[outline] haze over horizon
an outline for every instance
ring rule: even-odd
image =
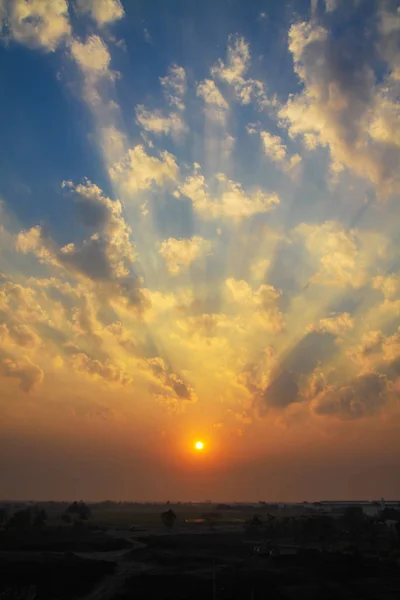
[[[236,501],[396,499],[400,497],[400,256],[399,252],[400,136],[400,0],[210,0],[198,1],[62,0],[0,0],[0,57],[2,84],[0,91],[0,385],[0,495],[13,499],[169,501]]]

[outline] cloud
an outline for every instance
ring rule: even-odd
[[[263,399],[266,405],[273,408],[281,409],[299,401],[299,386],[297,377],[292,372],[285,370],[273,377],[273,380],[264,392]]]
[[[110,69],[111,57],[108,48],[102,39],[97,35],[91,35],[84,43],[76,39],[72,40],[69,47],[72,58],[78,65],[84,76],[84,97],[90,106],[94,107],[98,106],[102,103],[101,94],[98,87],[102,80],[114,81],[116,74]]]
[[[330,333],[321,333],[313,331],[308,333],[277,359],[272,353],[271,366],[269,370],[267,379],[268,383],[264,390],[256,390],[255,401],[262,415],[268,408],[283,409],[292,404],[302,402],[310,397],[310,392],[305,393],[303,389],[304,378],[314,372],[318,365],[322,365],[327,362],[339,351],[335,341],[336,337]]]
[[[102,191],[97,185],[86,179],[83,184],[74,185],[70,182],[63,182],[64,189],[69,189],[74,195],[79,214],[84,224],[101,229],[101,234],[96,233],[78,250],[74,244],[70,244],[61,249],[59,260],[68,262],[72,258],[84,259],[85,254],[89,261],[97,256],[98,264],[104,264],[104,277],[117,279],[129,276],[131,267],[135,259],[135,250],[130,238],[132,232],[130,227],[123,218],[121,203],[117,200],[113,200],[103,195]]]
[[[85,74],[97,77],[105,76],[109,76],[109,69],[111,58],[107,47],[101,38],[97,35],[91,35],[84,44],[76,39],[72,40],[70,47],[70,51],[73,58]]]
[[[211,254],[212,246],[211,242],[199,236],[195,236],[188,239],[180,239],[170,238],[162,242],[159,252],[165,261],[169,272],[173,275],[178,275],[182,270],[186,270],[193,262],[199,259]]]
[[[7,11],[6,0],[0,0],[0,33],[1,33],[6,20],[7,15]]]
[[[124,10],[120,0],[76,0],[76,6],[80,14],[89,14],[92,19],[101,27],[120,19],[125,15]]]
[[[122,322],[114,322],[107,326],[106,331],[116,338],[121,347],[125,350],[128,354],[133,355],[137,354],[138,350],[138,346],[135,340],[133,339],[132,332],[128,329],[125,326]]]
[[[387,2],[380,7],[379,16],[379,29],[381,36],[379,43],[379,49],[382,56],[387,62],[390,73],[390,79],[394,84],[400,80],[400,11],[398,5],[396,8],[396,2]]]
[[[321,224],[311,225],[304,223],[295,228],[295,233],[304,239],[305,246],[317,269],[311,280],[312,282],[330,286],[347,287],[359,287],[367,282],[367,270],[366,255],[361,251],[360,242],[356,231],[352,230],[346,232],[338,222],[327,221]]]
[[[232,87],[238,101],[242,104],[250,104],[254,99],[262,107],[269,104],[264,85],[261,81],[246,77],[251,64],[251,57],[249,45],[243,37],[231,35],[228,41],[227,56],[227,60],[226,64],[220,59],[217,64],[210,70],[213,77],[219,79]]]
[[[394,301],[400,298],[400,274],[390,274],[392,275],[377,276],[373,278],[372,283],[373,288],[380,291],[384,296],[386,301]]]
[[[277,332],[281,331],[284,327],[284,319],[279,307],[279,302],[283,293],[272,285],[262,284],[255,292],[246,281],[232,278],[228,278],[225,282],[226,287],[229,291],[230,298],[245,309],[250,311],[252,320],[256,316],[260,316],[260,321],[257,322],[259,326],[263,326],[272,331]]]
[[[386,361],[391,362],[396,362],[400,357],[400,327],[397,332],[396,332],[391,336],[387,337],[384,341],[382,345],[383,354]]]
[[[206,313],[190,317],[188,317],[185,322],[180,322],[180,326],[184,329],[191,335],[197,335],[201,337],[208,338],[214,337],[220,334],[221,330],[225,330],[230,329],[232,325],[232,321],[225,315],[217,313],[215,314],[210,314]]]
[[[388,336],[381,331],[377,330],[372,330],[364,333],[361,337],[360,341],[357,345],[350,348],[347,352],[348,356],[364,371],[372,370],[386,375],[388,379],[394,379],[398,374],[398,364],[400,357],[400,334],[399,330]]]
[[[160,78],[160,81],[164,91],[167,101],[170,105],[175,107],[179,110],[184,110],[185,106],[183,100],[187,87],[186,74],[184,68],[175,64],[174,64],[169,68],[167,76]]]
[[[262,351],[255,359],[250,362],[248,362],[239,374],[238,381],[248,389],[252,395],[258,396],[262,396],[263,391],[267,388],[271,379],[271,375],[277,364],[277,357],[274,348],[269,346]]]
[[[197,401],[197,396],[192,386],[181,377],[172,371],[161,357],[155,357],[147,360],[143,363],[143,368],[149,372],[156,382],[152,387],[153,394],[158,401],[167,408],[175,412],[182,408],[188,403],[193,403]]]
[[[73,369],[96,379],[100,378],[106,380],[108,383],[122,385],[124,386],[132,383],[132,378],[119,366],[108,359],[103,362],[90,357],[84,353],[76,353],[78,354],[73,354],[69,362]]]
[[[114,125],[100,126],[100,144],[107,160],[111,163],[115,163],[123,157],[126,151],[126,136]]]
[[[228,104],[219,90],[216,86],[214,80],[206,79],[198,85],[196,92],[198,96],[203,98],[206,103],[211,104],[223,109],[228,109]]]
[[[26,348],[34,348],[39,346],[41,342],[39,337],[32,328],[24,324],[12,323],[7,324],[5,323],[0,324],[0,342],[4,345],[14,344]]]
[[[71,182],[63,182],[63,188],[73,193],[79,214],[84,224],[100,229],[78,244],[70,243],[60,248],[45,234],[39,225],[27,231],[22,231],[17,235],[16,249],[24,254],[32,253],[42,262],[65,270],[71,275],[83,277],[97,285],[106,296],[119,297],[125,301],[128,307],[144,308],[146,302],[133,271],[135,256],[134,246],[130,239],[131,229],[124,219],[122,213],[122,204],[117,200],[113,201],[103,195],[102,190],[88,179],[76,186]]]
[[[340,386],[340,385],[328,387],[324,392],[319,394],[313,404],[313,410],[320,415],[326,415],[338,417],[342,419],[354,419],[371,416],[376,414],[381,410],[388,398],[388,390],[385,376],[374,373],[366,373],[354,379],[347,385]]]
[[[19,379],[20,389],[23,391],[29,393],[43,381],[44,375],[43,371],[38,366],[34,364],[27,358],[14,358],[10,356],[3,356],[0,349],[0,375],[4,377],[9,377]]]
[[[269,259],[263,259],[265,258],[257,260],[255,263],[254,262],[251,266],[251,270],[253,277],[257,280],[263,280],[265,276],[266,272],[270,266],[271,262]]]
[[[160,158],[148,155],[141,144],[129,149],[121,161],[116,162],[109,170],[110,178],[120,185],[125,194],[133,194],[150,188],[153,184],[161,186],[169,182],[175,182],[178,176],[179,170],[173,155],[166,151],[160,153]]]
[[[336,10],[338,4],[338,0],[325,0],[325,6],[326,12],[332,12]]]
[[[186,131],[186,126],[181,116],[177,113],[173,113],[166,117],[161,110],[156,110],[152,111],[147,109],[142,105],[136,106],[136,122],[146,131],[151,132],[157,135],[170,135],[178,137]]]
[[[51,247],[48,247],[48,241],[41,227],[42,226],[35,226],[27,230],[20,231],[16,240],[16,250],[24,254],[33,253],[39,260],[39,262],[46,264],[57,264],[56,258],[53,255]]]
[[[33,49],[41,49],[47,52],[55,51],[59,44],[69,37],[71,33],[71,29],[68,12],[68,5],[66,0],[31,0],[28,2],[25,0],[13,0],[12,2],[4,4],[2,9],[3,13],[3,19],[7,20],[11,34],[14,40]]]
[[[398,169],[400,154],[397,101],[387,99],[389,81],[378,84],[374,68],[377,62],[374,46],[366,31],[359,36],[330,35],[327,29],[313,21],[296,23],[289,30],[289,49],[293,57],[295,71],[302,83],[303,91],[290,96],[288,101],[279,111],[280,123],[287,128],[292,139],[299,135],[310,150],[319,146],[329,148],[333,171],[338,173],[345,166],[359,176],[367,179],[375,186],[380,195],[386,196],[400,189]]]
[[[261,131],[260,134],[263,143],[263,147],[266,155],[270,157],[272,161],[277,162],[282,162],[286,158],[287,150],[286,146],[283,144],[282,140],[279,136],[275,136],[266,131]]]
[[[283,142],[282,138],[278,135],[274,135],[265,130],[259,130],[260,123],[249,123],[246,127],[247,132],[251,135],[259,134],[262,144],[263,151],[272,161],[284,169],[284,171],[289,172],[293,170],[302,160],[301,156],[297,153],[289,157],[287,147]]]
[[[311,330],[324,333],[330,333],[334,335],[340,336],[344,335],[354,328],[354,320],[349,313],[342,313],[334,316],[323,319],[320,319],[318,323],[315,327],[311,327]]]
[[[217,176],[220,190],[216,197],[211,196],[208,191],[204,176],[198,174],[189,177],[185,180],[184,184],[179,187],[179,192],[192,200],[194,210],[205,219],[214,219],[223,217],[239,219],[262,213],[267,213],[274,209],[279,203],[279,198],[277,194],[273,194],[266,193],[259,189],[250,194],[246,193],[240,184],[227,179],[226,176],[221,174]]]
[[[34,324],[48,320],[48,316],[46,312],[40,304],[37,292],[31,287],[15,283],[7,278],[2,279],[4,280],[0,280],[0,310],[9,316],[17,318],[22,324]]]

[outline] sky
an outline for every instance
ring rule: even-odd
[[[300,501],[304,500],[400,498],[400,247],[400,0],[389,0],[49,0],[0,0],[0,405],[0,497],[14,499]],[[193,448],[199,439],[205,444],[201,452]]]

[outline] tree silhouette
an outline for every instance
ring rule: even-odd
[[[67,509],[67,513],[74,514],[78,515],[79,516],[81,520],[88,520],[91,515],[91,511],[88,505],[82,501],[78,502],[74,501]]]
[[[70,515],[68,514],[64,514],[61,516],[61,520],[63,523],[70,524],[72,520]]]
[[[342,522],[345,529],[349,533],[351,540],[352,538],[353,543],[357,543],[364,532],[365,528],[365,517],[362,508],[359,506],[348,506],[345,510],[342,517]]]
[[[32,523],[33,527],[38,528],[43,528],[46,524],[48,516],[47,515],[46,511],[43,509],[36,509],[33,514],[33,521]]]
[[[7,529],[27,529],[30,527],[32,514],[30,508],[25,508],[14,513],[10,518],[7,523]]]
[[[173,510],[169,509],[161,514],[161,518],[162,522],[167,529],[172,529],[174,526],[177,516]]]
[[[262,529],[263,525],[263,523],[262,519],[258,514],[254,514],[247,522],[246,525],[249,532],[258,532]]]

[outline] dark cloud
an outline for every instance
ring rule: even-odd
[[[346,386],[337,386],[320,395],[314,405],[314,410],[317,414],[335,416],[344,419],[355,419],[373,415],[379,412],[387,400],[387,381],[385,377],[376,373],[370,373],[359,376]]]
[[[155,357],[147,360],[146,362],[151,372],[160,383],[161,387],[155,386],[154,389],[154,394],[160,398],[164,398],[167,404],[171,399],[189,402],[196,402],[196,395],[193,387],[180,376],[173,372],[161,357]]]
[[[107,241],[103,238],[99,236],[95,236],[83,242],[82,246],[78,247],[72,244],[65,248],[64,252],[58,254],[58,259],[61,264],[70,269],[78,272],[93,280],[107,280],[112,278],[113,270],[107,255]]]
[[[110,219],[110,209],[104,204],[100,203],[94,199],[85,197],[75,193],[75,203],[81,222],[88,227],[93,227],[104,226]]]
[[[27,358],[16,358],[0,349],[0,374],[5,377],[15,378],[15,379],[19,380],[19,385],[21,390],[27,393],[31,391],[43,381],[44,374],[41,368],[33,363]]]
[[[312,331],[303,337],[296,346],[291,349],[286,356],[284,356],[281,362],[282,368],[298,375],[306,374],[312,372],[318,364],[326,362],[330,359],[338,352],[338,348],[335,342],[336,338],[333,334],[327,333],[323,333]]]
[[[264,389],[260,396],[259,390],[250,377],[250,386],[247,380],[247,387],[257,398],[261,398],[261,412],[267,407],[284,409],[291,404],[305,400],[301,392],[301,386],[304,376],[314,371],[317,366],[326,362],[338,352],[338,348],[335,343],[336,337],[329,333],[323,333],[312,331],[300,340],[280,361],[277,365],[272,363],[275,359],[271,355],[272,372],[269,385]]]
[[[19,251],[25,254],[32,253],[36,255],[40,262],[64,268],[72,276],[81,275],[101,286],[101,294],[105,297],[109,296],[120,297],[131,307],[142,310],[149,305],[149,300],[145,298],[140,289],[140,285],[134,272],[135,252],[134,244],[130,241],[131,229],[123,217],[121,203],[117,200],[112,200],[104,196],[100,188],[88,180],[76,186],[69,182],[63,182],[63,188],[73,195],[82,222],[86,225],[97,227],[98,231],[78,244],[71,243],[59,248],[43,228],[38,226],[19,233],[16,246]],[[52,294],[60,295],[61,291],[53,287]],[[63,297],[63,304],[66,305],[66,301]]]
[[[279,408],[281,409],[295,402],[299,401],[298,393],[299,391],[299,387],[296,376],[289,371],[284,370],[279,374],[267,388],[264,393],[263,398],[266,404],[274,408]]]

